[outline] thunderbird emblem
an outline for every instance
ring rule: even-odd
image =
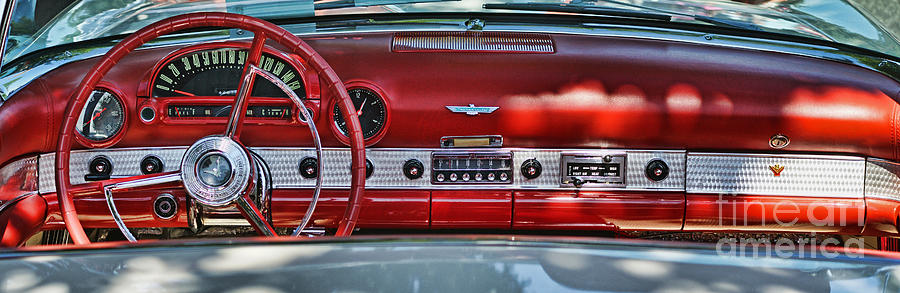
[[[784,166],[782,166],[775,164],[777,165],[773,165],[769,166],[769,168],[773,173],[775,177],[781,176],[780,175],[783,170],[784,170]]]
[[[499,107],[495,107],[475,106],[474,104],[470,104],[467,106],[444,106],[452,112],[457,113],[464,113],[473,116],[481,114],[489,114],[500,108]]]

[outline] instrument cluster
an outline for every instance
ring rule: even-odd
[[[224,123],[230,115],[248,53],[245,44],[232,42],[185,47],[176,51],[160,61],[145,78],[137,92],[137,116],[144,125],[158,123],[185,125],[215,123]],[[320,92],[317,73],[309,69],[295,56],[266,47],[260,59],[259,67],[281,79],[293,93],[307,101],[306,105],[317,124],[328,124],[337,140],[349,146],[349,140],[347,123],[333,97],[330,104],[320,104]],[[115,144],[125,131],[129,111],[123,98],[127,97],[109,85],[97,88],[80,113],[77,140],[83,145],[91,147],[107,147]],[[306,121],[288,95],[268,79],[256,77],[252,88],[246,118],[256,124],[305,125]],[[384,136],[389,124],[390,106],[384,92],[374,84],[354,80],[345,83],[359,119],[367,146],[374,144]],[[318,116],[327,117],[327,122],[320,120]]]

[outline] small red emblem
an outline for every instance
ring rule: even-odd
[[[783,170],[784,170],[784,166],[781,166],[776,164],[776,165],[769,166],[769,168],[773,173],[775,177],[781,176],[780,175]]]

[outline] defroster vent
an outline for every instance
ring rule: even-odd
[[[394,35],[392,43],[392,51],[397,52],[471,52],[494,53],[555,53],[555,48],[551,36],[546,34],[499,32],[399,32]]]

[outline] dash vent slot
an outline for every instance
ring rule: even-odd
[[[556,52],[551,36],[546,34],[524,33],[494,32],[400,32],[393,35],[392,52],[464,52],[487,53],[530,53],[545,54]]]

